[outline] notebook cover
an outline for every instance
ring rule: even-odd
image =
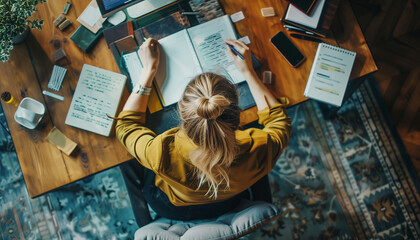
[[[290,3],[303,12],[308,15],[310,15],[311,14],[314,7],[318,1],[319,0],[286,0]]]
[[[326,37],[326,34],[327,35],[335,15],[339,5],[340,0],[326,0],[318,25],[316,29],[297,23],[287,20],[285,18],[288,8],[287,8],[283,17],[282,20],[284,23],[288,24],[304,29],[313,33],[321,37]]]
[[[84,52],[88,52],[93,46],[95,42],[99,39],[102,34],[102,30],[101,29],[95,34],[93,33],[82,25],[76,29],[76,30],[70,37],[71,41],[72,39],[76,45],[81,48]]]
[[[124,53],[133,52],[136,50],[137,44],[133,36],[132,35],[128,35],[130,36],[127,36],[114,42],[116,47],[121,55]]]
[[[103,35],[108,46],[108,48],[111,43],[131,35],[133,35],[133,26],[132,21],[127,21],[115,26],[111,27],[107,29],[103,30]]]

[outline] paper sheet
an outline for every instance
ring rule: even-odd
[[[82,20],[91,27],[93,27],[100,19],[101,18],[101,14],[99,8],[91,7],[93,6],[88,6],[84,11],[80,17],[81,21]]]
[[[156,82],[160,89],[164,100],[164,105],[170,105],[179,101],[185,88],[191,79],[202,72],[200,65],[191,44],[186,30],[183,30],[159,40],[163,50],[164,55],[161,55],[159,68],[155,78]]]
[[[72,126],[76,127],[102,135],[109,136],[113,122],[113,119],[108,118],[107,115],[111,116],[115,116],[125,84],[126,76],[86,64],[85,64],[81,72],[79,79],[66,119],[65,123]]]

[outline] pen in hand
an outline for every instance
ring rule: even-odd
[[[234,46],[230,44],[226,43],[235,54],[239,56],[243,61],[244,59],[244,58]]]

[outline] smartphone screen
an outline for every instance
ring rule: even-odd
[[[270,39],[271,43],[276,47],[289,63],[294,67],[296,67],[305,60],[305,57],[300,51],[287,36],[284,32],[280,31],[280,32]]]

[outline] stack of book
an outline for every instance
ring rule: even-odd
[[[326,37],[339,4],[339,0],[288,0],[290,3],[287,8],[284,15],[283,20],[287,28],[300,30],[307,33],[313,33],[310,35],[315,35],[321,37]]]

